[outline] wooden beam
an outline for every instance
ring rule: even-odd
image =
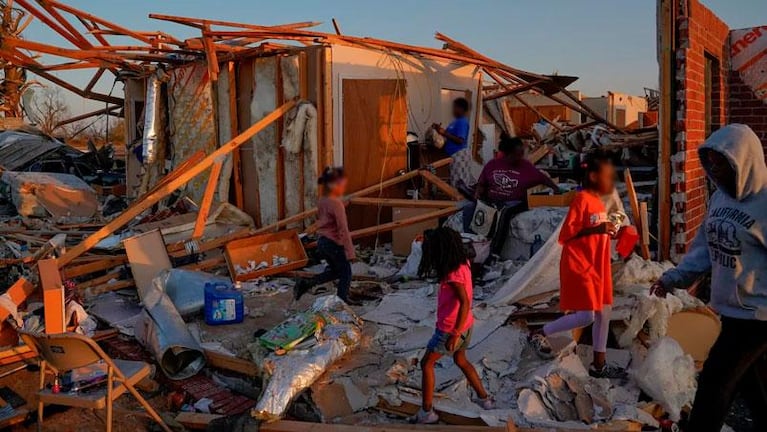
[[[232,372],[249,377],[255,377],[260,375],[260,368],[254,362],[231,356],[205,349],[204,352],[207,366],[216,368]]]
[[[336,34],[338,35],[342,35],[342,33],[339,25],[338,24],[336,19],[334,18],[332,18],[332,23]]]
[[[649,225],[649,215],[647,202],[640,202],[640,209],[641,242],[643,248],[649,248],[650,240]]]
[[[197,240],[202,237],[214,198],[223,164],[222,162],[216,162],[212,166],[202,200],[198,210],[197,218],[196,219],[192,236],[192,240]]]
[[[357,197],[349,200],[350,203],[356,205],[368,205],[392,207],[415,208],[438,208],[440,209],[457,205],[456,201],[440,200],[420,200],[406,199],[386,198],[364,197]]]
[[[624,179],[631,208],[633,221],[639,232],[641,238],[645,235],[642,230],[642,221],[639,203],[631,175],[630,171],[627,167],[624,171]],[[641,250],[641,254],[644,259],[650,259],[650,254],[648,246],[644,242],[640,242]]]
[[[216,161],[230,153],[259,132],[281,117],[295,106],[296,101],[289,101],[250,127],[242,133],[210,154],[199,163],[189,168],[178,176],[158,189],[146,195],[140,200],[136,202],[128,209],[79,244],[68,250],[59,260],[59,267],[64,266],[96,245],[102,240],[132,220],[137,216],[170,194],[193,178],[212,166]]]
[[[421,177],[424,179],[454,200],[460,200],[464,199],[463,195],[450,185],[441,179],[431,172],[426,170],[420,171]]]
[[[236,136],[239,132],[239,126],[237,106],[237,99],[238,95],[236,73],[237,68],[234,61],[227,62],[228,74],[228,87],[229,95],[228,95],[230,123],[230,130],[231,136]],[[244,201],[242,177],[242,163],[240,150],[238,149],[232,153],[233,175],[233,181],[235,196],[235,205],[240,209],[244,209]],[[228,199],[228,197],[222,197],[222,199]]]
[[[534,89],[545,82],[541,80],[537,80],[526,84],[513,86],[500,84],[500,86],[505,89],[498,92],[487,95],[482,97],[483,101],[488,101],[507,96],[520,93],[529,90]]]
[[[286,217],[286,208],[285,171],[285,148],[281,145],[284,133],[284,122],[281,121],[276,124],[276,141],[277,153],[275,171],[276,178],[275,181],[276,186],[277,210],[278,218],[282,219]],[[284,86],[282,74],[282,59],[279,55],[274,58],[275,64],[275,80],[274,84],[276,92],[276,101],[277,105],[281,105],[284,101]]]
[[[658,255],[659,261],[669,259],[671,250],[671,180],[672,164],[671,159],[674,140],[673,133],[674,106],[675,96],[674,86],[675,64],[675,22],[673,0],[659,0],[657,14],[659,34],[658,55],[660,65],[659,72],[660,93],[659,116],[659,140],[657,209],[656,213],[658,230]]]
[[[532,111],[547,123],[553,127],[559,132],[563,131],[562,127],[558,125],[555,121],[552,120],[547,117],[536,108],[527,102],[520,96],[517,93],[511,96],[520,103]]]
[[[419,170],[415,170],[387,180],[381,183],[367,187],[347,195],[343,200],[348,201],[354,198],[365,196],[414,178],[419,176],[428,171]],[[258,234],[272,231],[276,231],[289,225],[295,223],[302,221],[307,218],[314,216],[317,212],[317,208],[311,208],[300,213],[281,220],[255,230],[254,234]],[[445,158],[430,164],[429,166],[435,169],[452,163],[452,158]]]
[[[121,256],[108,256],[98,260],[84,264],[69,267],[62,269],[62,275],[64,279],[69,279],[101,271],[108,270],[127,263],[127,256],[123,255]]]
[[[439,218],[450,215],[460,210],[456,206],[448,208],[442,209],[408,218],[379,225],[360,229],[351,232],[351,237],[354,239],[366,237],[408,226],[422,222]]]
[[[57,260],[53,258],[51,259],[43,259],[38,262],[38,267],[43,294],[45,329],[45,334],[58,334],[66,332],[65,295]]]
[[[35,291],[35,285],[25,278],[21,277],[8,289],[4,295],[7,295],[14,304],[19,305],[26,301],[27,297]],[[0,306],[0,326],[3,325],[10,315],[10,312],[5,310],[4,308]]]
[[[114,105],[101,109],[75,116],[57,123],[56,127],[58,127],[69,124],[77,122],[81,120],[87,119],[91,117],[103,115],[111,115],[118,116],[113,112],[122,109],[122,107]]]
[[[16,3],[20,5],[32,15],[37,18],[57,33],[75,46],[81,48],[88,45],[83,45],[84,37],[75,30],[76,35],[72,33],[53,20],[47,15],[35,7],[26,0],[16,0]],[[87,40],[84,41],[88,44]]]
[[[361,432],[422,431],[445,432],[505,432],[506,427],[468,426],[442,425],[417,425],[397,424],[365,425],[352,425],[328,424],[301,422],[283,420],[281,421],[261,425],[260,432]]]
[[[209,75],[212,82],[218,81],[218,77],[220,72],[218,59],[214,42],[207,32],[210,31],[210,27],[206,25],[203,28],[202,36],[204,49],[206,57]]]
[[[223,415],[212,414],[191,412],[181,412],[175,417],[175,421],[179,423],[189,430],[206,430],[209,423],[216,419],[224,417]]]
[[[77,17],[83,18],[102,25],[125,36],[128,36],[153,46],[155,41],[150,37],[146,36],[140,32],[136,32],[108,21],[99,17],[85,12],[55,0],[44,0],[45,2],[53,5],[57,8],[65,11]]]

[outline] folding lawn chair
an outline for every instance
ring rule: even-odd
[[[90,338],[74,333],[66,333],[49,335],[20,332],[22,339],[40,356],[40,386],[38,406],[38,431],[42,430],[44,405],[49,404],[92,409],[106,409],[106,432],[112,432],[113,402],[128,390],[165,432],[172,432],[159,415],[138,392],[134,385],[150,374],[150,364],[138,361],[113,360]],[[54,393],[45,387],[46,374],[63,373],[95,364],[102,360],[107,368],[106,386],[85,393],[73,392]]]

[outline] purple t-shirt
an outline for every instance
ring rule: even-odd
[[[513,165],[506,157],[492,160],[485,165],[482,171],[478,182],[486,191],[486,198],[493,202],[525,201],[527,196],[527,189],[546,183],[547,176],[530,162],[526,160],[522,160]]]

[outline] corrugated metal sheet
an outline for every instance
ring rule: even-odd
[[[183,67],[174,69],[170,73],[171,77],[168,85],[170,122],[170,138],[173,148],[173,163],[175,167],[200,149],[208,155],[215,150],[217,146],[216,131],[212,101],[211,84],[206,65],[200,62]],[[188,196],[197,202],[201,200],[208,179],[208,175],[200,175],[191,180],[187,185],[186,190]]]
[[[0,168],[10,171],[18,170],[22,168],[44,155],[63,146],[64,145],[60,142],[47,137],[18,131],[5,131],[0,133]]]

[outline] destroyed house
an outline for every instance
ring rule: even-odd
[[[311,210],[318,195],[316,179],[321,168],[331,165],[344,165],[353,191],[374,185],[398,173],[415,169],[442,158],[439,151],[425,150],[431,123],[448,124],[452,99],[464,96],[471,104],[469,145],[473,159],[468,168],[476,177],[483,162],[490,159],[499,132],[514,132],[496,115],[487,115],[487,102],[525,92],[553,98],[592,123],[607,123],[564,87],[575,81],[575,77],[549,76],[523,71],[494,60],[442,34],[436,33],[443,49],[408,45],[384,40],[316,31],[314,22],[269,26],[154,14],[149,17],[200,30],[200,37],[181,40],[167,33],[134,31],[59,2],[50,2],[43,11],[26,1],[18,3],[61,36],[61,47],[10,37],[4,43],[3,57],[20,63],[36,74],[82,96],[109,104],[106,108],[92,114],[112,114],[121,107],[124,114],[127,140],[127,195],[138,198],[152,189],[166,174],[198,153],[210,154],[238,137],[245,140],[207,171],[213,179],[209,186],[208,175],[195,176],[184,185],[183,192],[197,203],[231,202],[251,216],[259,227]],[[250,127],[290,101],[298,101],[298,107],[250,137],[240,135]],[[124,98],[94,92],[95,82],[112,73],[124,84]],[[93,79],[82,89],[60,78],[57,71],[72,69],[94,69]],[[352,210],[352,225],[359,227],[380,220],[376,211]],[[84,24],[83,34],[78,32],[68,18]],[[382,196],[405,197],[404,188]],[[409,152],[408,141],[421,144]],[[31,58],[26,52],[40,53],[43,57]],[[382,220],[391,220],[387,207]],[[57,57],[67,60],[60,64],[50,59]]]
[[[142,171],[148,166],[147,175],[153,176],[152,164],[165,166],[169,153],[173,166],[198,151],[208,152],[237,135],[236,125],[248,126],[261,119],[286,101],[296,98],[309,103],[300,105],[295,114],[273,124],[243,145],[233,159],[224,164],[217,189],[217,198],[222,201],[243,199],[238,204],[260,224],[269,224],[314,207],[318,194],[316,177],[324,166],[343,165],[351,182],[351,190],[361,189],[408,169],[407,134],[412,131],[422,139],[433,122],[449,123],[452,97],[466,97],[475,106],[480,106],[481,73],[474,65],[388,52],[378,49],[340,45],[322,45],[262,50],[221,66],[217,82],[213,82],[205,62],[197,61],[164,70],[165,81],[158,87],[163,94],[154,100],[160,103],[155,108],[147,105],[147,88],[152,86],[156,76],[129,79],[126,83],[126,118],[129,142],[142,143],[140,132],[144,125],[144,113],[154,108],[168,112],[157,129],[169,131],[166,139],[157,139],[156,160],[140,162],[135,152],[129,152],[129,177],[136,181],[129,189],[139,192]],[[202,199],[207,179],[200,177],[186,186],[186,192],[195,200]],[[472,116],[471,125],[475,130],[477,118]],[[232,176],[238,165],[240,175]],[[150,185],[158,179],[152,178],[146,185]],[[475,145],[470,137],[469,146]]]

